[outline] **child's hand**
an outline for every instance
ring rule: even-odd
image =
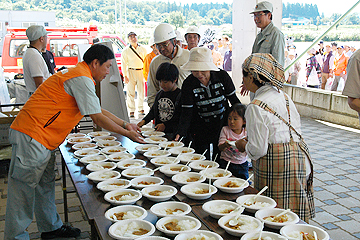
[[[226,140],[224,143],[219,145],[218,147],[220,151],[223,151],[231,147],[231,146]]]
[[[155,126],[155,130],[158,131],[164,132],[165,128],[165,126],[162,122],[161,124],[159,124]]]
[[[138,127],[142,127],[145,123],[144,119],[143,121],[142,119],[137,125]]]

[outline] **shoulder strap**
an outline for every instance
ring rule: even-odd
[[[135,50],[130,43],[130,49],[139,57],[142,62],[144,62],[144,60],[142,58]]]
[[[301,134],[298,133],[289,122],[288,122],[276,112],[272,109],[265,103],[259,100],[255,99],[250,103],[256,105],[273,114],[281,120],[291,129],[302,139],[302,138]],[[287,102],[287,107],[288,105],[288,98],[284,93],[284,96]],[[289,121],[290,119],[290,111],[288,106]]]

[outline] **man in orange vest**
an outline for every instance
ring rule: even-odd
[[[97,125],[110,131],[121,134],[135,141],[144,143],[138,132],[139,128],[134,124],[130,124],[101,108],[99,100],[95,92],[95,81],[99,82],[103,80],[109,72],[114,58],[113,52],[105,45],[97,44],[89,48],[83,56],[84,61],[79,63],[73,68],[64,70],[53,75],[40,85],[24,106],[10,127],[9,140],[12,145],[12,157],[9,170],[7,203],[5,221],[5,239],[30,239],[26,229],[32,221],[34,213],[42,239],[77,237],[81,233],[80,229],[69,226],[63,224],[56,209],[55,200],[55,186],[54,159],[50,158],[50,153],[62,143],[75,125],[81,120],[84,115],[89,115]]]
[[[341,78],[343,78],[346,82],[346,70],[348,62],[349,57],[346,56],[344,51],[344,47],[343,46],[340,46],[337,48],[338,54],[339,55],[335,57],[334,66],[334,76],[335,74],[334,80],[331,87],[331,91],[337,91],[338,85]]]

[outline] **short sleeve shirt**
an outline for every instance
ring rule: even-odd
[[[79,109],[82,115],[89,115],[94,114],[101,113],[101,108],[100,103],[95,91],[95,86],[93,80],[89,78],[84,76],[74,78],[70,79],[64,82],[64,88],[67,93],[75,98]]]
[[[45,80],[52,74],[50,74],[45,61],[41,54],[37,49],[33,48],[28,48],[25,53],[23,57],[23,63],[24,79],[26,87],[27,92],[35,92],[36,88],[34,77],[43,77],[44,81]]]

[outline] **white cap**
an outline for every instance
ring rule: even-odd
[[[181,69],[191,71],[219,71],[219,70],[213,62],[212,54],[211,50],[205,47],[195,47],[190,50],[190,54],[188,62],[185,63],[181,68]]]
[[[45,30],[44,26],[36,25],[31,25],[31,26],[27,28],[26,33],[27,37],[29,41],[34,41],[38,39],[43,36],[44,36],[49,32]]]

